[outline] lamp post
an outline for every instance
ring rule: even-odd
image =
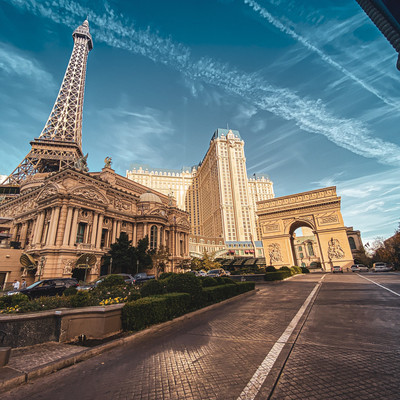
[[[140,272],[139,271],[139,260],[138,258],[136,262],[137,266],[137,272],[136,273]]]
[[[110,258],[109,269],[108,274],[110,275],[112,272],[112,264],[113,260],[111,256]]]
[[[87,271],[88,267],[89,256],[86,257],[85,271],[84,278],[84,282],[86,282],[87,275]]]

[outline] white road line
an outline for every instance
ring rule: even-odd
[[[238,398],[238,400],[253,400],[257,395],[262,386],[285,345],[289,339],[316,292],[326,275],[324,275],[319,281],[314,288],[303,304],[282,335],[274,345],[244,389]]]
[[[366,277],[359,274],[356,274],[359,276],[369,281],[382,288],[387,290],[388,291],[400,297],[400,294],[380,284],[368,278],[366,278]]]

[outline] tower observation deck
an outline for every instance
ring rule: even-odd
[[[53,108],[40,136],[31,142],[31,149],[24,159],[6,179],[0,187],[0,193],[7,194],[10,187],[18,187],[26,178],[37,173],[55,172],[68,166],[74,167],[79,159],[83,159],[82,146],[82,118],[87,58],[90,51],[93,47],[93,41],[89,31],[89,24],[86,19],[73,33],[74,45],[62,84]]]

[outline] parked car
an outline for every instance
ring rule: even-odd
[[[391,267],[386,264],[387,263],[381,262],[377,262],[373,264],[373,272],[386,272],[391,271]]]
[[[94,288],[101,282],[109,275],[105,275],[85,284],[80,285],[76,288],[80,291],[84,290],[88,290]],[[129,284],[134,284],[134,278],[132,275],[124,273],[119,273],[121,274],[116,274],[114,275],[119,275],[123,277],[125,282]]]
[[[351,271],[354,272],[368,272],[369,270],[370,269],[366,266],[362,264],[356,264],[351,266]]]
[[[341,266],[333,266],[332,271],[332,273],[343,273],[343,270]]]
[[[30,299],[35,298],[43,296],[49,296],[62,295],[65,290],[70,287],[78,287],[78,281],[73,278],[56,278],[54,279],[46,279],[38,281],[34,283],[26,288],[19,291],[11,291],[6,294],[13,295],[19,293],[26,294]]]
[[[136,284],[140,284],[152,279],[155,279],[155,276],[153,275],[147,275],[147,273],[141,272],[143,273],[138,273],[134,275],[133,279],[133,283]]]
[[[226,274],[225,270],[221,268],[217,269],[210,270],[207,272],[207,276],[212,277],[214,277],[225,276]]]

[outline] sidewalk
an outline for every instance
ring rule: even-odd
[[[163,323],[152,326],[142,331],[104,343],[94,347],[89,347],[73,344],[66,344],[54,342],[49,342],[28,347],[12,349],[10,360],[7,366],[0,368],[0,393],[22,384],[36,378],[50,374],[54,372],[103,353],[114,348],[135,341],[143,336],[163,330],[173,325],[181,323],[196,316],[227,303],[255,294],[257,289],[212,305]]]

